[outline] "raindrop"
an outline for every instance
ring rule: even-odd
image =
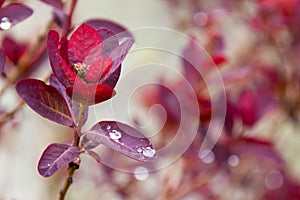
[[[265,179],[265,184],[269,189],[274,190],[275,190],[281,187],[284,181],[284,178],[282,174],[279,170],[272,170],[266,174]]]
[[[3,30],[7,30],[11,28],[12,24],[10,20],[8,19],[10,18],[4,17],[3,17],[0,22],[0,28]]]
[[[199,157],[202,161],[202,162],[207,164],[211,163],[215,160],[215,156],[214,152],[208,149],[206,149],[204,150],[199,153]]]
[[[139,147],[137,150],[138,153],[141,153],[142,151],[141,147],[140,149]]]
[[[147,179],[149,175],[149,172],[147,168],[143,167],[137,167],[134,172],[134,175],[136,179],[142,181]]]
[[[151,147],[147,147],[145,148],[144,148],[142,152],[145,157],[154,157],[156,153],[155,149],[154,149]]]
[[[238,165],[240,161],[239,157],[236,155],[231,155],[228,159],[227,161],[230,166],[234,167]]]
[[[122,136],[122,134],[120,132],[116,130],[111,130],[113,131],[109,132],[109,135],[111,139],[115,140],[119,140]]]
[[[47,166],[50,167],[50,164],[48,162]]]
[[[107,125],[107,130],[110,130],[111,128],[111,126],[109,125]]]

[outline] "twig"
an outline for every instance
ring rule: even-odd
[[[79,169],[79,163],[71,162],[69,163],[68,172],[68,177],[67,177],[63,186],[59,194],[59,200],[64,200],[66,194],[69,188],[73,182],[73,177],[75,170]],[[73,146],[79,146],[80,136],[83,120],[84,116],[84,112],[86,107],[86,105],[80,104],[79,111],[78,124],[75,130],[74,131],[74,141]]]

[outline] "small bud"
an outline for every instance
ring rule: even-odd
[[[77,62],[79,63],[75,63],[73,66],[73,67],[77,74],[78,75],[82,78],[84,78],[86,74],[87,69],[87,65],[83,63]]]

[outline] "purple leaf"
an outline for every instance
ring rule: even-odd
[[[39,80],[33,79],[26,79],[18,82],[16,89],[18,93],[29,106],[39,114],[44,117],[48,119],[63,125],[68,126],[72,126],[73,122],[72,117],[67,104],[64,98],[54,87],[46,85],[45,83]]]
[[[108,73],[103,77],[102,82],[103,83],[108,79],[109,79],[112,74],[114,74],[115,77],[119,72],[116,72],[116,74],[113,73],[115,73],[118,69],[125,58],[125,57],[129,51],[132,46],[134,42],[134,40],[132,39],[127,39],[127,40],[123,42],[120,46],[116,47],[110,54],[109,56],[112,60],[113,61],[113,65],[109,73]],[[114,79],[118,80],[119,77],[115,78]],[[114,86],[116,84],[115,82]]]
[[[86,132],[83,138],[82,143],[84,147],[88,150],[94,148],[100,144],[103,144],[114,150],[119,152],[129,157],[139,161],[147,162],[151,162],[155,160],[156,156],[156,152],[149,140],[142,135],[139,131],[134,128],[120,122],[112,121],[102,121],[93,126],[90,130]]]
[[[168,119],[176,123],[180,123],[181,117],[181,115],[180,102],[178,102],[178,98],[172,91],[172,90],[164,86],[165,84],[160,84],[162,85],[157,85],[158,89],[158,94],[160,98],[160,103],[165,109],[167,113]],[[176,89],[179,90],[180,88],[180,86],[176,86]],[[175,92],[175,89],[174,90]]]
[[[103,41],[111,37],[115,36],[115,34],[112,30],[105,28],[99,28],[101,29],[97,29],[97,31],[100,36],[102,40]],[[116,37],[113,38],[115,39],[111,41],[116,45],[114,46],[118,46],[119,42],[118,43],[118,38]]]
[[[76,102],[71,100],[71,98],[67,95],[66,90],[66,89],[60,82],[54,74],[53,73],[50,77],[50,81],[49,81],[51,86],[55,87],[59,93],[63,96],[68,106],[68,108],[72,116],[74,124],[77,124],[78,120],[79,110],[79,106]],[[85,110],[82,124],[83,126],[86,122],[88,117],[88,106]]]
[[[239,114],[244,124],[252,126],[257,120],[258,119],[257,112],[258,104],[258,100],[256,96],[253,91],[249,90],[244,90],[240,95],[237,105],[238,114]]]
[[[3,8],[0,9],[0,30],[6,30],[10,28],[12,26],[24,20],[30,16],[31,16],[33,12],[31,8],[29,8],[23,4],[17,3],[12,3]]]
[[[0,47],[0,74],[3,74],[4,72],[5,65],[6,59],[6,57],[2,49]]]
[[[110,56],[113,61],[113,67],[117,67],[121,64],[125,57],[128,53],[130,49],[134,43],[134,40],[129,38],[129,39],[126,40],[112,51],[110,55]]]
[[[98,29],[103,28],[105,28],[109,29],[114,33],[118,35],[116,36],[120,39],[121,38],[132,38],[133,40],[133,35],[124,27],[117,23],[113,22],[109,20],[99,19],[94,19],[86,22],[85,23],[93,27],[98,30]]]
[[[63,7],[63,2],[60,0],[40,0],[45,3],[61,10]]]
[[[51,176],[59,169],[65,165],[71,162],[76,158],[79,156],[80,151],[79,147],[67,145],[68,144],[63,144],[53,143],[55,144],[50,144],[44,151],[39,161],[38,166],[38,171],[43,177],[47,177]]]
[[[106,79],[103,83],[103,84],[107,85],[112,88],[114,88],[116,85],[119,79],[121,71],[121,64],[114,72],[110,74],[109,78]]]
[[[102,29],[98,29],[97,31],[101,38],[102,42],[102,53],[104,57],[109,56],[109,55],[113,50],[119,46],[119,41],[117,37],[115,35],[111,30],[104,28],[100,28]]]

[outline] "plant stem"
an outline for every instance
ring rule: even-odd
[[[76,130],[76,133],[74,133],[74,141],[73,146],[79,146],[79,142],[81,131],[82,125],[83,123],[84,113],[86,106],[85,104],[79,104],[79,111],[78,122]]]
[[[72,26],[72,19],[76,6],[78,2],[78,0],[73,0],[71,3],[70,7],[70,11],[69,12],[66,26],[62,34],[63,37],[65,37],[69,34],[71,29],[72,29],[71,24]]]
[[[64,200],[66,194],[70,186],[73,182],[73,177],[75,170],[79,169],[79,162],[71,162],[69,163],[68,172],[68,176],[66,179],[62,189],[61,190],[59,194],[59,200]],[[78,123],[76,128],[74,131],[74,139],[73,146],[79,146],[80,138],[81,131],[83,122],[85,107],[86,109],[86,105],[82,104],[79,104],[79,108]]]

